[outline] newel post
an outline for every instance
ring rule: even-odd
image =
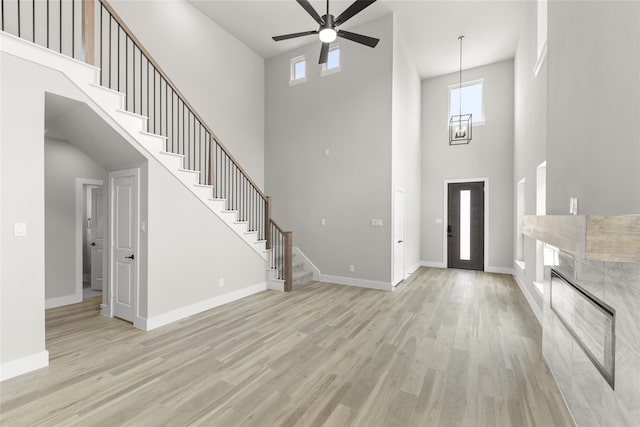
[[[284,261],[285,278],[284,289],[285,292],[290,292],[292,289],[292,279],[293,281],[292,272],[292,231],[284,232],[284,250],[285,254]]]
[[[95,0],[82,0],[83,14],[83,31],[85,50],[85,62],[92,65],[96,65],[95,58]]]

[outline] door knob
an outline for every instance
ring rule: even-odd
[[[134,258],[134,254],[130,255],[132,256],[127,256],[124,258],[131,259],[133,260]]]
[[[89,245],[92,246],[96,246],[96,244],[97,243],[93,242]]]

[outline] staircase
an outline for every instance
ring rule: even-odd
[[[94,109],[102,111],[130,136],[138,150],[157,160],[205,205],[267,262],[268,288],[290,291],[294,280],[304,280],[306,276],[292,270],[292,235],[276,225],[271,217],[270,198],[265,195],[228,151],[111,7],[103,0],[99,0],[97,14],[84,14],[83,19],[64,19],[60,10],[60,21],[72,28],[63,32],[70,40],[63,40],[61,28],[58,53],[49,49],[50,20],[47,13],[46,30],[47,37],[45,46],[37,45],[36,27],[21,31],[20,22],[35,22],[33,7],[23,11],[22,17],[18,2],[17,21],[12,25],[3,5],[2,16],[2,47],[5,52],[19,52],[24,56],[24,40],[34,43],[29,51],[32,58],[25,58],[40,63],[44,57],[51,65],[70,70],[66,75],[94,104]],[[78,1],[71,1],[70,18],[80,13]],[[96,44],[87,43],[83,51],[87,27],[93,34]],[[94,23],[95,15],[99,17],[99,26]],[[97,65],[80,62],[76,59],[86,60]]]

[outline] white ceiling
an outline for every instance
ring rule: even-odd
[[[479,66],[514,57],[516,47],[523,16],[528,0],[508,0],[494,1],[472,0],[465,1],[451,0],[442,1],[420,0],[378,0],[340,28],[348,29],[390,13],[395,13],[397,24],[407,43],[410,52],[422,78],[437,76],[456,71],[459,67],[458,36],[464,34],[463,69]],[[317,25],[304,9],[293,0],[187,0],[194,6],[262,57],[266,59],[318,40],[311,36],[279,42],[272,41],[271,36],[317,29]],[[332,0],[330,4],[330,13],[337,17],[352,1]],[[310,0],[321,16],[326,12],[326,2],[322,0]]]

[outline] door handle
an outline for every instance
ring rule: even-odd
[[[130,255],[132,256],[126,256],[125,258],[133,260],[134,258],[134,254]]]
[[[89,246],[93,246],[92,247],[97,245],[95,244],[97,243],[93,242],[89,244],[91,245]]]
[[[403,243],[403,240],[398,240],[397,244],[398,243]]]

